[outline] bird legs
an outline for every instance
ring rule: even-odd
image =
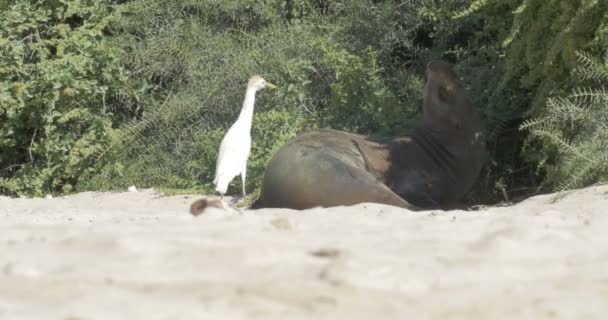
[[[246,169],[245,169],[241,172],[242,188],[242,192],[243,200],[246,196],[246,192],[245,188],[246,184]]]

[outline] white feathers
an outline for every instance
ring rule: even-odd
[[[251,136],[250,136],[256,92],[267,87],[272,88],[276,87],[259,76],[254,76],[249,79],[246,93],[241,112],[236,122],[230,128],[221,142],[217,160],[214,182],[217,191],[223,196],[226,192],[229,184],[237,175],[241,175],[242,183],[242,192],[244,198],[246,196],[245,187],[247,161],[250,153],[251,145]]]
[[[250,153],[251,141],[250,132],[242,125],[237,121],[228,131],[221,143],[218,155],[216,167],[216,173],[214,183],[216,186],[216,191],[223,195],[225,194],[229,184],[236,176],[246,172],[247,161]]]

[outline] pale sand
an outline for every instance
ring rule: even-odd
[[[554,204],[549,196],[535,197],[514,206],[471,212],[413,212],[376,204],[302,211],[278,210],[246,211],[242,214],[213,210],[197,218],[190,216],[188,206],[196,197],[160,197],[150,190],[136,193],[84,193],[56,199],[18,199],[0,198],[0,319],[378,319],[608,319],[608,186],[597,186],[575,192]]]

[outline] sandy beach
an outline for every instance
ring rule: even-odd
[[[213,209],[198,217],[189,215],[188,206],[200,196],[163,196],[151,190],[120,193],[83,193],[54,199],[22,199],[0,198],[0,319],[50,319],[73,320],[106,319],[464,319],[605,319],[608,315],[608,186],[596,186],[570,193],[555,203],[553,195],[538,196],[509,207],[495,207],[474,211],[434,211],[416,212],[375,204],[298,211],[275,209],[229,212]]]

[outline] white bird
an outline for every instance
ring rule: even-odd
[[[235,123],[229,128],[220,145],[217,161],[214,182],[217,192],[219,192],[221,197],[226,193],[229,184],[237,175],[241,174],[242,186],[242,196],[246,196],[245,188],[247,163],[251,147],[251,128],[256,92],[265,88],[275,88],[275,86],[265,80],[260,76],[254,75],[249,79],[245,97],[240,115]]]

